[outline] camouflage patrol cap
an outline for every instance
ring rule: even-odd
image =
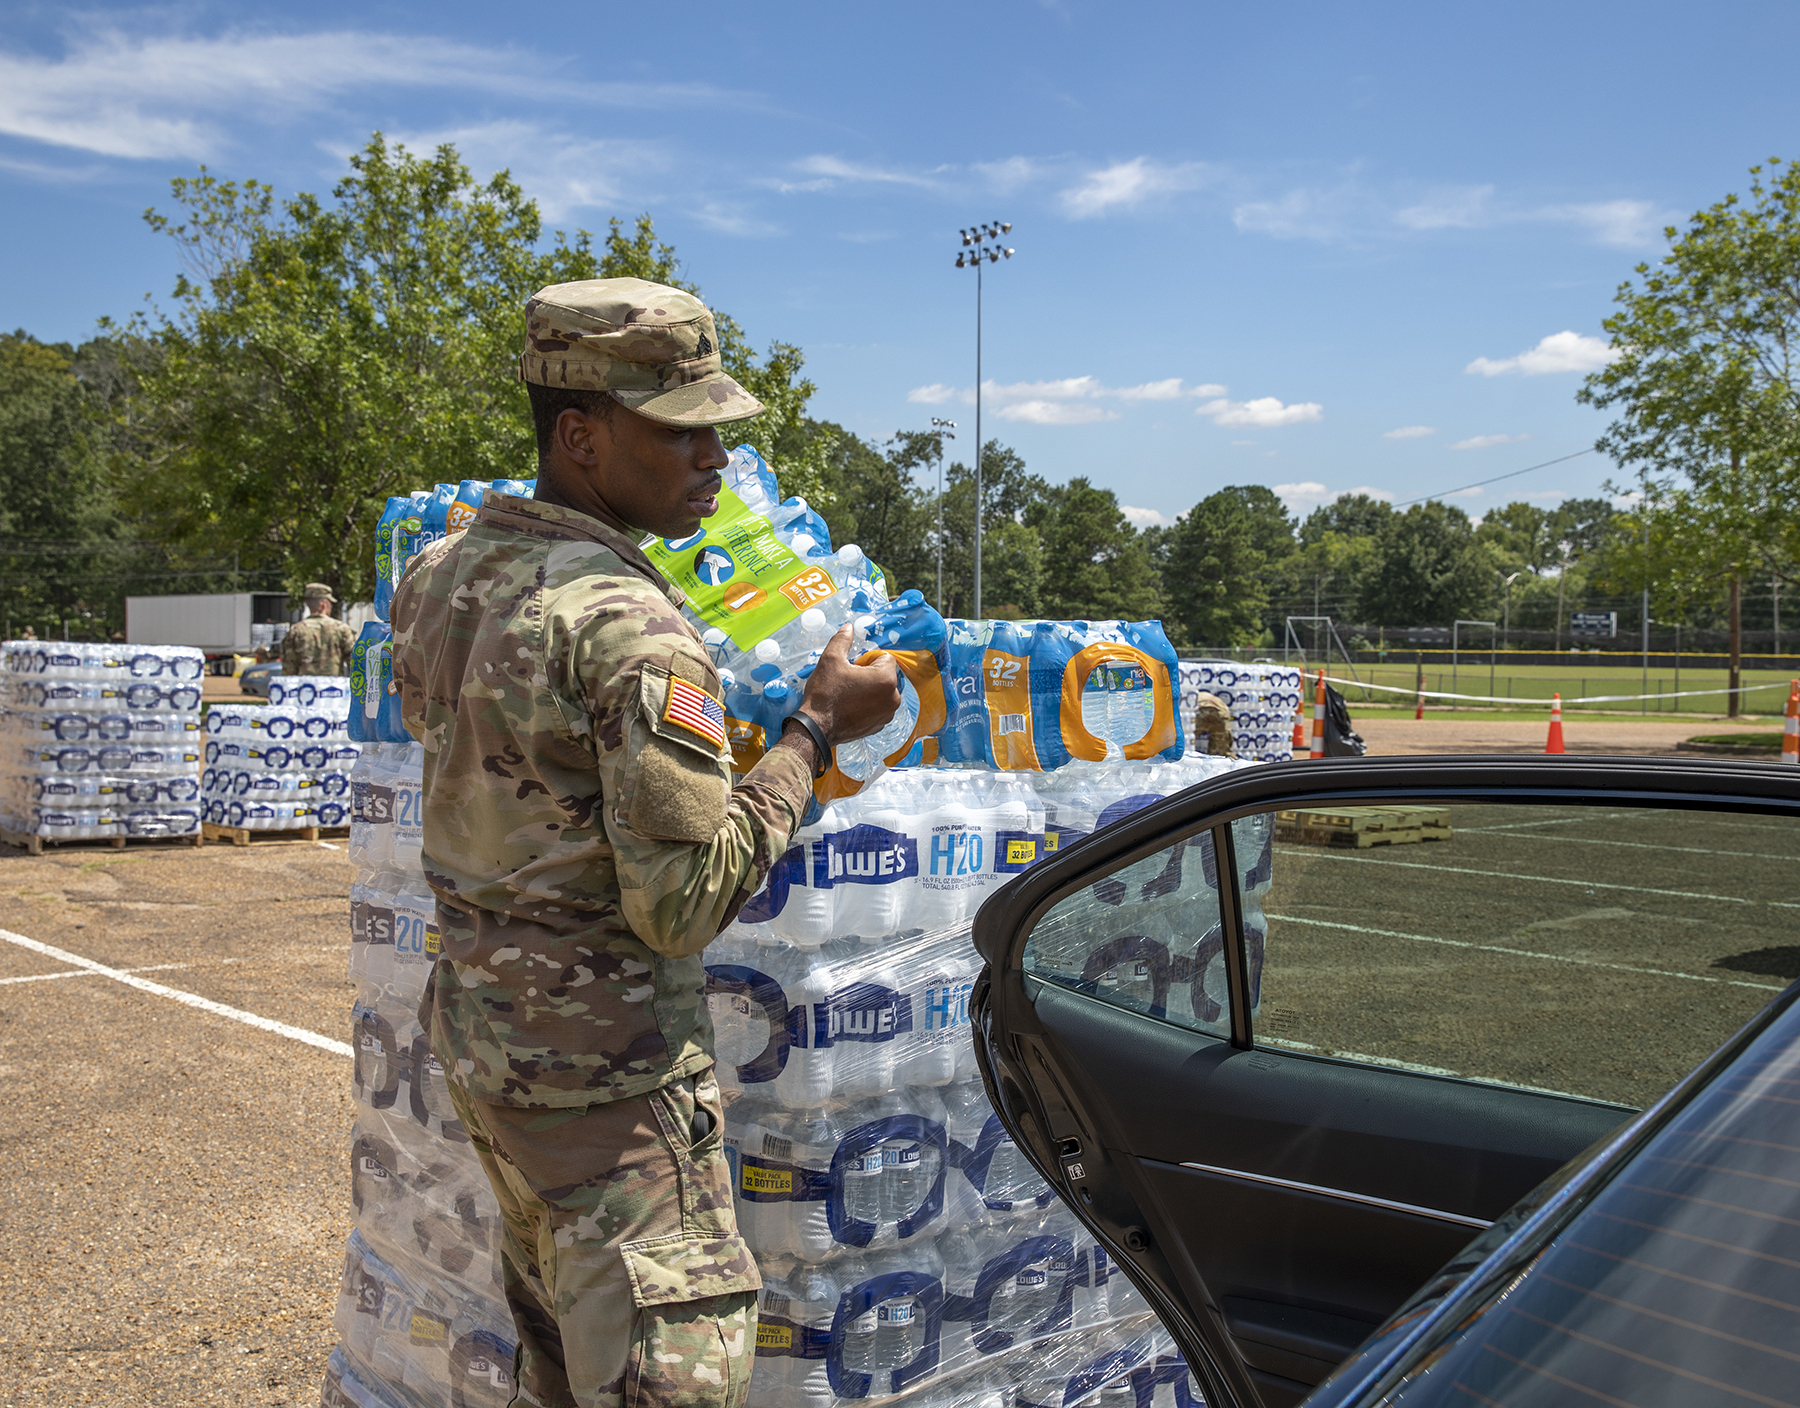
[[[306,601],[312,601],[321,600],[335,603],[336,599],[329,585],[317,582],[306,583],[303,592],[303,596]]]
[[[765,407],[723,371],[716,326],[710,310],[691,293],[636,278],[616,278],[563,283],[542,288],[526,305],[527,347],[518,360],[521,380],[542,385],[609,392],[617,402],[656,422],[671,425],[707,425],[743,419],[760,413]]]

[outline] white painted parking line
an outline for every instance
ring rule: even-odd
[[[1774,992],[1786,991],[1787,984],[1767,984],[1610,962],[1498,945],[1413,934],[1339,922],[1268,913],[1266,918],[1292,924],[1321,927],[1462,949],[1492,952],[1540,960],[1689,981],[1741,987]]]
[[[0,928],[0,940],[154,995],[346,1057],[353,1055],[353,1048],[347,1043],[144,979],[127,970],[112,967]]]
[[[0,978],[0,985],[32,982],[68,978],[98,976],[90,969],[75,969],[51,973]],[[120,972],[137,973],[184,969],[190,966],[186,964],[162,964],[131,968]]]
[[[1758,853],[1600,838],[1577,837],[1562,834],[1546,835],[1504,828],[1465,828],[1462,835],[1477,831],[1503,839],[1533,840],[1557,845],[1588,844],[1714,856],[1767,860],[1782,864],[1791,864],[1795,858],[1792,854],[1786,855]]]
[[[1422,869],[1448,874],[1465,875],[1519,882],[1572,886],[1589,891],[1601,889],[1670,897],[1752,905],[1768,904],[1777,907],[1797,907],[1793,902],[1765,901],[1740,896],[1661,889],[1638,885],[1619,884],[1590,880],[1540,876],[1509,872],[1496,872],[1442,864],[1390,860],[1336,853],[1313,847],[1277,847],[1279,853],[1296,856],[1309,856],[1324,860],[1379,865],[1384,867]]]

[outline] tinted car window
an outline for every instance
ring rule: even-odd
[[[1428,1342],[1412,1351],[1418,1367],[1380,1400],[1421,1408],[1431,1405],[1627,1404],[1632,1406],[1794,1404],[1800,1377],[1800,1045],[1800,1006],[1794,1006],[1649,1141],[1525,1268],[1478,1311],[1456,1315],[1448,1343]]]
[[[1683,809],[1407,804],[1268,813],[1275,841],[1269,862],[1239,849],[1252,947],[1264,952],[1254,1038],[1259,1045],[1644,1106],[1668,1090],[1800,972],[1793,922],[1800,916],[1800,830],[1782,819]]]

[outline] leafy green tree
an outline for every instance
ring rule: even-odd
[[[1345,539],[1372,538],[1394,512],[1387,502],[1361,493],[1340,495],[1333,502],[1314,508],[1298,529],[1298,540],[1303,547],[1320,540],[1326,533],[1334,533]]]
[[[1800,529],[1791,508],[1800,485],[1800,373],[1793,356],[1800,339],[1800,299],[1796,299],[1796,270],[1800,268],[1800,168],[1775,160],[1752,169],[1748,200],[1732,195],[1693,216],[1685,230],[1668,227],[1669,251],[1656,265],[1641,263],[1615,296],[1616,310],[1605,322],[1615,360],[1587,377],[1577,399],[1617,413],[1597,446],[1636,474],[1641,492],[1667,509],[1687,560],[1724,582],[1729,598],[1731,687],[1740,683],[1742,585],[1750,574],[1800,581]]]
[[[1469,618],[1492,602],[1498,582],[1488,550],[1477,541],[1470,520],[1463,510],[1428,500],[1391,515],[1374,537],[1374,557],[1363,580],[1360,596],[1361,613],[1367,622],[1389,625],[1450,625],[1456,618]]]
[[[129,580],[161,564],[145,563],[108,480],[106,464],[114,433],[114,349],[101,341],[76,349],[66,344],[44,344],[21,331],[0,337],[0,615],[14,633],[29,624],[42,635],[60,634],[64,619],[78,638],[103,639],[123,627],[122,601]]]
[[[1048,488],[1039,501],[1025,510],[1024,521],[1038,532],[1043,568],[1039,611],[1055,619],[1153,619],[1163,614],[1159,575],[1144,541],[1120,509],[1115,491],[1094,487],[1086,477],[1076,477],[1064,485]]]
[[[1255,643],[1263,635],[1272,565],[1284,562],[1294,550],[1293,523],[1279,499],[1264,486],[1230,486],[1205,498],[1157,540],[1163,567],[1163,593],[1183,644],[1230,647]]]
[[[982,449],[984,514],[982,551],[984,615],[998,619],[1018,619],[1038,616],[1044,563],[1038,530],[1024,521],[1027,513],[1044,495],[1048,487],[1039,475],[1030,474],[1018,453],[990,439]],[[973,609],[973,528],[975,520],[974,480],[971,469],[959,461],[947,466],[944,510],[945,616],[967,616]]]
[[[151,226],[177,240],[187,269],[175,288],[173,314],[143,319],[133,330],[146,344],[134,406],[138,426],[129,489],[150,530],[194,552],[233,554],[246,570],[274,571],[292,587],[316,578],[352,599],[372,592],[371,528],[387,497],[442,480],[529,476],[536,459],[529,407],[514,371],[526,298],[544,284],[588,277],[633,275],[680,284],[677,261],[644,215],[629,229],[615,219],[598,256],[587,234],[545,236],[537,207],[505,171],[479,184],[449,144],[421,157],[375,134],[325,202],[307,193],[279,203],[266,184],[222,181],[208,172],[172,183],[176,214],[146,213]],[[725,363],[770,409],[727,443],[748,440],[777,463],[787,493],[818,492],[829,441],[802,432],[811,383],[801,379],[799,349],[778,344],[759,361],[729,317],[720,318]]]
[[[914,484],[913,469],[920,460],[904,442],[883,455],[865,441],[834,424],[807,422],[807,427],[827,448],[824,482],[829,508],[828,518],[835,544],[854,542],[885,571],[893,593],[917,587],[929,601],[936,602],[935,510]],[[787,479],[784,465],[781,479],[785,490]]]

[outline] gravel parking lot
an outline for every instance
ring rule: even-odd
[[[346,979],[348,862],[344,849],[299,841],[230,848],[69,849],[0,861],[0,1066],[17,1096],[0,1124],[6,1162],[4,1227],[0,1232],[0,1336],[8,1366],[0,1404],[311,1405],[333,1340],[330,1318],[348,1209],[346,1136],[353,1115],[347,1055],[143,990],[16,942],[20,938],[342,1044],[351,993]]]

